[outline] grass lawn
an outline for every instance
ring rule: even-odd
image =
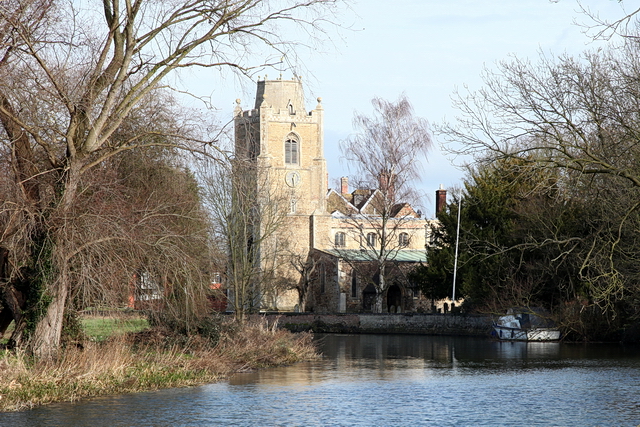
[[[142,316],[124,316],[114,315],[110,316],[90,315],[81,315],[81,322],[84,332],[91,341],[103,341],[114,335],[124,334],[130,332],[138,332],[150,328],[146,318]],[[12,323],[3,336],[0,336],[0,345],[7,344],[8,341],[14,328],[14,323]]]
[[[122,317],[114,316],[82,315],[81,320],[83,329],[88,338],[93,341],[103,341],[111,336],[131,332],[138,332],[150,328],[147,319],[141,316],[130,316]]]

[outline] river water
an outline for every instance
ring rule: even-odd
[[[185,389],[174,389],[130,395],[103,397],[80,403],[62,403],[18,413],[0,414],[0,425],[53,426],[192,426],[206,425],[239,426],[640,426],[640,348],[612,344],[518,343],[498,342],[477,338],[394,335],[326,335],[317,337],[324,355],[321,360],[237,375],[227,382]]]

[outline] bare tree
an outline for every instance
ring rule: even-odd
[[[498,70],[484,72],[485,88],[477,92],[458,96],[456,103],[461,115],[456,124],[446,124],[439,129],[450,141],[459,145],[456,151],[475,155],[479,161],[512,158],[533,170],[543,168],[556,169],[558,196],[566,203],[579,203],[594,214],[585,223],[592,227],[587,236],[551,237],[531,245],[566,245],[571,249],[563,255],[580,253],[578,269],[581,286],[586,288],[589,301],[605,309],[611,309],[628,294],[637,294],[637,277],[629,266],[629,260],[638,260],[640,255],[633,249],[637,234],[640,185],[639,103],[640,53],[636,38],[627,38],[622,45],[595,52],[587,52],[578,57],[562,56],[558,58],[543,56],[536,65],[516,58],[499,64]],[[574,243],[573,237],[579,237],[580,244]],[[567,258],[563,256],[554,260],[559,262]]]
[[[320,252],[313,254],[301,254],[298,252],[292,252],[288,254],[290,265],[299,273],[300,277],[297,283],[293,285],[298,295],[298,310],[304,313],[307,309],[307,304],[311,287],[317,274],[319,268],[325,260],[325,256]]]
[[[346,213],[344,218],[345,228],[353,239],[359,241],[362,249],[353,263],[355,269],[364,258],[375,265],[377,280],[373,281],[376,291],[375,312],[382,312],[384,295],[389,286],[387,279],[387,268],[395,259],[399,251],[407,247],[409,243],[410,234],[406,232],[419,217],[409,203],[416,200],[416,193],[411,184],[419,178],[421,162],[431,146],[431,138],[427,121],[414,116],[413,108],[406,96],[402,95],[395,104],[375,97],[372,101],[374,109],[374,117],[356,114],[354,118],[354,126],[359,132],[341,143],[341,150],[343,156],[355,170],[360,179],[360,186],[370,189],[366,206],[358,207],[358,211]],[[346,260],[353,258],[348,251],[342,251]],[[422,227],[419,232],[425,233]]]
[[[156,150],[144,149],[134,150],[114,156],[93,168],[92,173],[84,175],[80,181],[81,191],[63,218],[56,209],[47,211],[48,216],[42,224],[50,228],[52,224],[63,224],[56,228],[56,236],[64,240],[68,258],[68,277],[73,285],[69,290],[65,311],[93,306],[108,307],[121,307],[136,293],[134,275],[143,273],[159,285],[158,295],[163,303],[156,306],[176,320],[193,319],[193,314],[203,311],[204,294],[208,280],[206,223],[195,182],[172,149],[160,147]],[[19,304],[8,307],[6,311],[16,323],[10,342],[16,345],[29,337],[27,321],[32,321],[35,309],[23,295],[29,295],[29,280],[39,280],[35,275],[38,265],[29,264],[19,268],[8,268],[3,275],[3,291],[14,294]],[[166,106],[151,104],[145,106],[155,111],[142,119],[132,115],[114,138],[126,138],[136,132],[140,138],[142,129],[153,123],[154,133],[167,130],[172,117],[179,113]],[[8,216],[15,215],[16,197],[3,198],[1,213]],[[9,247],[23,237],[17,232],[2,242]],[[46,258],[39,254],[38,262],[46,262]],[[169,100],[156,92],[156,99]],[[152,137],[160,140],[159,134]],[[51,269],[51,264],[42,266]]]
[[[611,40],[614,36],[619,35],[623,37],[634,38],[638,38],[637,30],[638,20],[638,15],[640,12],[640,8],[634,8],[630,11],[624,7],[623,0],[619,0],[622,15],[618,18],[612,20],[601,18],[597,10],[592,9],[578,1],[578,5],[581,13],[585,15],[588,19],[587,23],[579,24],[586,29],[588,34],[595,40]]]
[[[145,129],[123,139],[116,137],[128,118],[140,108],[143,101],[168,82],[168,77],[177,70],[187,67],[229,68],[248,75],[255,66],[270,65],[272,59],[295,55],[296,43],[283,39],[284,27],[291,25],[316,36],[324,32],[327,14],[338,4],[338,0],[289,0],[283,1],[245,0],[186,1],[104,0],[95,5],[51,0],[8,0],[0,3],[0,117],[5,133],[2,141],[6,153],[12,156],[11,168],[7,173],[13,185],[11,199],[4,204],[1,245],[6,252],[5,265],[11,267],[5,281],[3,297],[20,323],[17,306],[28,305],[30,332],[16,341],[16,345],[26,345],[34,355],[44,358],[55,357],[58,348],[65,308],[74,288],[72,264],[81,252],[95,242],[88,241],[81,249],[70,247],[67,237],[74,232],[73,218],[74,208],[88,175],[111,157],[143,147],[176,147],[206,154],[209,138],[198,132],[174,132],[165,128],[161,139],[155,129]],[[252,49],[266,59],[250,63]],[[29,266],[28,271],[17,266]]]
[[[206,205],[210,215],[212,227],[211,232],[212,237],[225,255],[227,286],[231,292],[230,299],[237,320],[243,321],[246,315],[256,311],[270,300],[276,300],[278,291],[283,288],[279,280],[279,261],[286,250],[287,239],[284,224],[288,210],[288,203],[281,190],[271,185],[270,170],[259,167],[257,163],[243,158],[230,157],[225,160],[212,163],[201,175]]]

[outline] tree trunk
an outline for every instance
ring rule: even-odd
[[[57,357],[59,349],[65,309],[66,301],[68,293],[68,286],[65,279],[61,277],[54,287],[51,297],[52,299],[47,307],[44,315],[37,324],[29,339],[29,351],[37,358],[43,360],[51,360]]]
[[[51,281],[44,284],[47,288],[42,289],[43,296],[51,300],[44,310],[43,316],[37,322],[35,328],[29,336],[28,349],[36,358],[44,360],[52,360],[57,357],[60,345],[67,299],[70,285],[68,251],[64,242],[59,240],[63,229],[48,231],[56,243],[51,251],[51,263],[54,267],[56,273]],[[59,208],[63,217],[67,215],[75,201],[80,179],[81,162],[71,160],[64,182],[63,193],[60,201]]]
[[[23,293],[17,290],[13,284],[7,284],[3,293],[2,298],[6,306],[5,310],[11,313],[11,318],[14,322],[15,326],[9,341],[11,347],[19,346],[22,342],[22,334],[26,326],[23,314],[23,311],[25,307],[25,299]]]
[[[383,307],[384,295],[386,288],[386,283],[384,273],[385,275],[385,266],[382,262],[378,270],[379,283],[377,284],[376,289],[375,303],[373,309],[373,313],[383,313]]]
[[[5,303],[3,308],[3,304],[0,304],[0,338],[4,335],[5,331],[13,320],[13,314],[11,310],[7,307]],[[8,259],[8,251],[4,248],[0,248],[0,283],[6,283],[8,279],[6,271],[7,271]],[[6,299],[4,294],[8,289],[8,283],[1,287],[2,293],[0,296],[0,301],[4,301]]]
[[[246,313],[244,309],[242,308],[238,308],[240,309],[236,309],[235,314],[235,319],[237,323],[241,324],[241,325],[245,323],[246,317]]]
[[[383,311],[383,307],[384,293],[380,289],[376,289],[375,301],[373,309],[374,314],[375,313],[382,313]]]
[[[305,289],[298,288],[298,293],[299,298],[298,309],[300,313],[306,312],[307,294],[307,290],[309,285],[305,282]]]
[[[0,106],[10,114],[0,112],[0,121],[9,138],[13,143],[13,154],[15,159],[16,169],[16,179],[19,186],[23,191],[25,198],[29,203],[36,204],[40,201],[40,191],[38,183],[35,178],[38,172],[35,165],[34,153],[27,135],[21,127],[11,117],[17,117],[15,110],[4,94],[0,91]]]

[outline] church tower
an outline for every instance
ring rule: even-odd
[[[254,161],[263,177],[254,176],[257,186],[262,186],[271,195],[270,203],[274,202],[276,194],[277,202],[287,213],[278,236],[286,237],[287,253],[305,257],[313,246],[313,216],[326,214],[326,203],[325,198],[328,185],[323,143],[323,109],[320,97],[314,110],[306,111],[301,79],[283,80],[263,80],[258,81],[254,109],[242,111],[239,99],[234,112],[236,156]],[[291,280],[297,280],[296,271],[283,272]]]

